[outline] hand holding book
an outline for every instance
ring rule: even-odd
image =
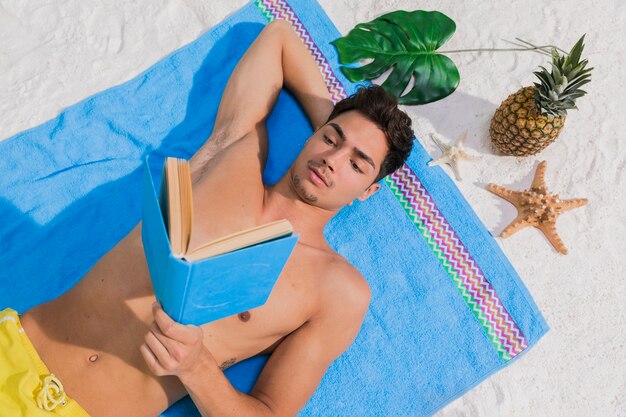
[[[191,180],[188,161],[175,158],[166,158],[158,198],[146,156],[144,173],[142,240],[156,296],[165,310],[174,320],[186,324],[201,324],[254,308],[264,304],[297,242],[299,235],[293,235],[291,224],[286,219],[254,227],[219,238],[195,248],[188,248],[193,221]]]

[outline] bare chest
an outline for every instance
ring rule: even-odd
[[[265,304],[259,307],[204,325],[205,343],[220,365],[227,362],[227,366],[260,353],[270,353],[282,339],[308,320],[317,306],[320,295],[319,274],[315,266],[309,249],[301,245],[297,245]]]
[[[312,314],[318,303],[320,288],[320,271],[325,259],[329,256],[326,252],[301,244],[297,244],[265,304],[259,307],[204,325],[205,343],[216,359],[225,368],[239,361],[263,352],[270,353],[282,339],[303,324]],[[199,245],[215,239],[259,224],[259,219],[263,217],[263,189],[252,189],[248,187],[245,194],[233,194],[232,190],[221,190],[218,185],[210,181],[198,184],[194,190],[194,219],[190,246]]]

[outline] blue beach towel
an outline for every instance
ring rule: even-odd
[[[159,156],[191,157],[210,134],[223,89],[234,66],[267,22],[276,18],[290,21],[315,57],[335,101],[357,90],[339,72],[336,52],[329,42],[341,35],[314,0],[258,0],[247,5],[192,43],[172,53],[132,80],[88,98],[68,108],[52,120],[0,142],[0,245],[0,308],[12,307],[21,312],[65,292],[88,272],[92,265],[135,226],[141,215],[142,158],[149,153],[155,155],[154,174],[159,177]],[[328,225],[324,232],[331,245],[359,269],[371,285],[373,300],[356,341],[330,368],[300,416],[428,416],[519,357],[538,341],[548,328],[526,288],[494,240],[448,176],[439,167],[427,168],[429,157],[418,141],[404,168],[382,180],[382,189],[369,200],[344,208]],[[302,110],[287,92],[282,92],[268,121],[270,147],[264,181],[274,183],[283,175],[312,131]],[[226,374],[236,388],[249,392],[268,357],[257,356],[227,369]],[[163,413],[164,417],[199,415],[188,396]]]

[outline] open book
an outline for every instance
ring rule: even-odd
[[[193,217],[190,170],[187,161],[168,157],[161,170],[162,176],[159,186],[155,186],[150,167],[150,158],[146,157],[144,163],[144,176],[142,218],[142,241],[156,297],[170,317],[181,323],[199,325],[260,306],[265,303],[296,244],[299,235],[294,235],[290,223],[284,220],[254,227],[207,242],[195,248],[187,248],[192,234]]]
[[[161,189],[159,198],[164,218],[167,224],[168,234],[174,256],[191,261],[207,258],[282,237],[292,235],[292,225],[286,220],[280,220],[257,226],[233,233],[211,241],[194,248],[188,247],[191,238],[193,219],[193,212],[192,191],[190,169],[188,161],[178,158],[168,157],[165,164]]]

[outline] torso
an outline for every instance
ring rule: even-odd
[[[22,322],[27,334],[47,366],[62,382],[68,395],[73,398],[94,417],[114,415],[155,416],[187,393],[177,377],[156,377],[149,371],[139,350],[153,318],[151,306],[155,299],[142,246],[140,223],[110,251],[98,261],[85,277],[67,293],[56,299],[32,309],[22,316]],[[318,307],[323,296],[324,280],[330,278],[324,266],[342,259],[323,243],[312,245],[298,242],[266,304],[242,314],[230,316],[203,326],[205,345],[223,368],[260,353],[270,353],[284,337],[307,321]],[[194,184],[194,222],[191,246],[249,227],[276,219],[268,218],[263,205],[264,187],[259,174],[251,180],[252,171],[233,174],[225,167],[233,165],[237,149],[229,149],[213,158],[201,180]]]

